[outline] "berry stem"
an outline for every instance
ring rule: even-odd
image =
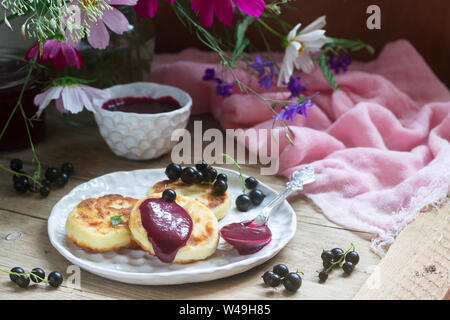
[[[239,165],[232,157],[225,153],[222,153],[222,156],[227,158],[231,160],[237,168],[240,174],[241,182],[242,180],[243,190],[244,195],[246,191],[245,186],[245,180],[243,176],[241,167]]]
[[[36,278],[40,280],[44,283],[48,285],[48,281],[43,278],[40,277],[36,275],[31,272],[19,273],[17,273],[2,269],[0,269],[0,272],[2,272],[18,276],[21,277],[19,276],[31,275]]]

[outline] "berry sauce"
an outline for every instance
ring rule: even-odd
[[[148,238],[152,245],[156,256],[163,262],[169,263],[173,261],[179,249],[185,245],[191,235],[193,226],[193,221],[187,212],[179,205],[175,202],[167,202],[159,198],[150,198],[143,201],[139,208],[141,216],[142,225],[147,232]]]
[[[142,114],[152,114],[163,113],[173,111],[181,108],[180,104],[173,98],[169,96],[159,98],[143,97],[126,97],[113,99],[109,100],[102,105],[102,108],[109,111],[116,111],[133,113]]]
[[[241,256],[255,253],[262,249],[265,246],[269,244],[272,238],[272,234],[269,228],[266,224],[263,225],[253,224],[253,220],[242,222],[229,224],[221,228],[220,233],[223,239],[235,247]]]

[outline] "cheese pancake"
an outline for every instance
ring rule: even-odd
[[[148,190],[147,196],[154,194],[163,192],[167,188],[173,189],[177,194],[196,200],[200,202],[212,211],[218,220],[222,219],[230,209],[232,204],[232,200],[229,191],[226,191],[223,195],[218,195],[214,192],[213,185],[207,184],[186,184],[180,180],[167,180],[159,181]]]
[[[184,208],[191,218],[193,223],[192,231],[190,236],[185,245],[179,249],[172,263],[189,263],[206,259],[216,251],[219,240],[219,229],[218,222],[211,210],[198,201],[177,194],[175,202],[179,205]],[[139,200],[132,211],[129,221],[129,227],[133,237],[139,246],[150,254],[156,256],[152,245],[148,238],[148,234],[142,223],[140,210],[139,208],[142,202],[149,198],[160,198],[162,194],[155,194],[155,195]]]
[[[128,225],[129,217],[134,206],[138,200],[114,194],[115,195],[106,195],[99,198],[89,198],[79,203],[70,214],[66,222],[65,230],[67,238],[78,246],[84,249],[95,252],[105,252],[125,248],[132,248],[137,246],[132,237]]]

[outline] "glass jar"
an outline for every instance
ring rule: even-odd
[[[89,85],[99,88],[104,88],[119,84],[143,81],[148,81],[154,49],[155,39],[155,33],[154,24],[152,19],[139,17],[131,6],[118,6],[117,8],[126,16],[129,22],[129,30],[120,35],[116,34],[108,30],[110,37],[110,42],[108,47],[104,50],[93,49],[88,43],[86,39],[82,40],[77,48],[83,54],[83,65],[76,75],[80,78],[93,81]]]
[[[16,48],[12,48],[0,47],[0,132],[2,132],[15,107],[26,79],[28,72],[27,62],[24,60],[25,52]],[[20,108],[17,108],[6,130],[0,140],[0,151],[29,147],[30,145],[24,118],[21,113]],[[33,72],[22,97],[22,105],[25,115],[29,119],[36,115],[38,108],[33,102],[35,96],[41,92],[43,86],[38,83],[40,76],[37,72]],[[38,120],[27,120],[33,144],[38,143],[45,136],[45,114],[44,112]]]

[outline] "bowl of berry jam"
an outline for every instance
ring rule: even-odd
[[[95,102],[95,117],[100,133],[112,151],[119,156],[134,160],[146,160],[156,158],[169,152],[177,142],[171,140],[172,133],[177,129],[185,129],[191,112],[192,99],[186,92],[174,87],[147,82],[137,82],[128,84],[114,86],[104,90],[110,93],[109,100],[99,100]]]

